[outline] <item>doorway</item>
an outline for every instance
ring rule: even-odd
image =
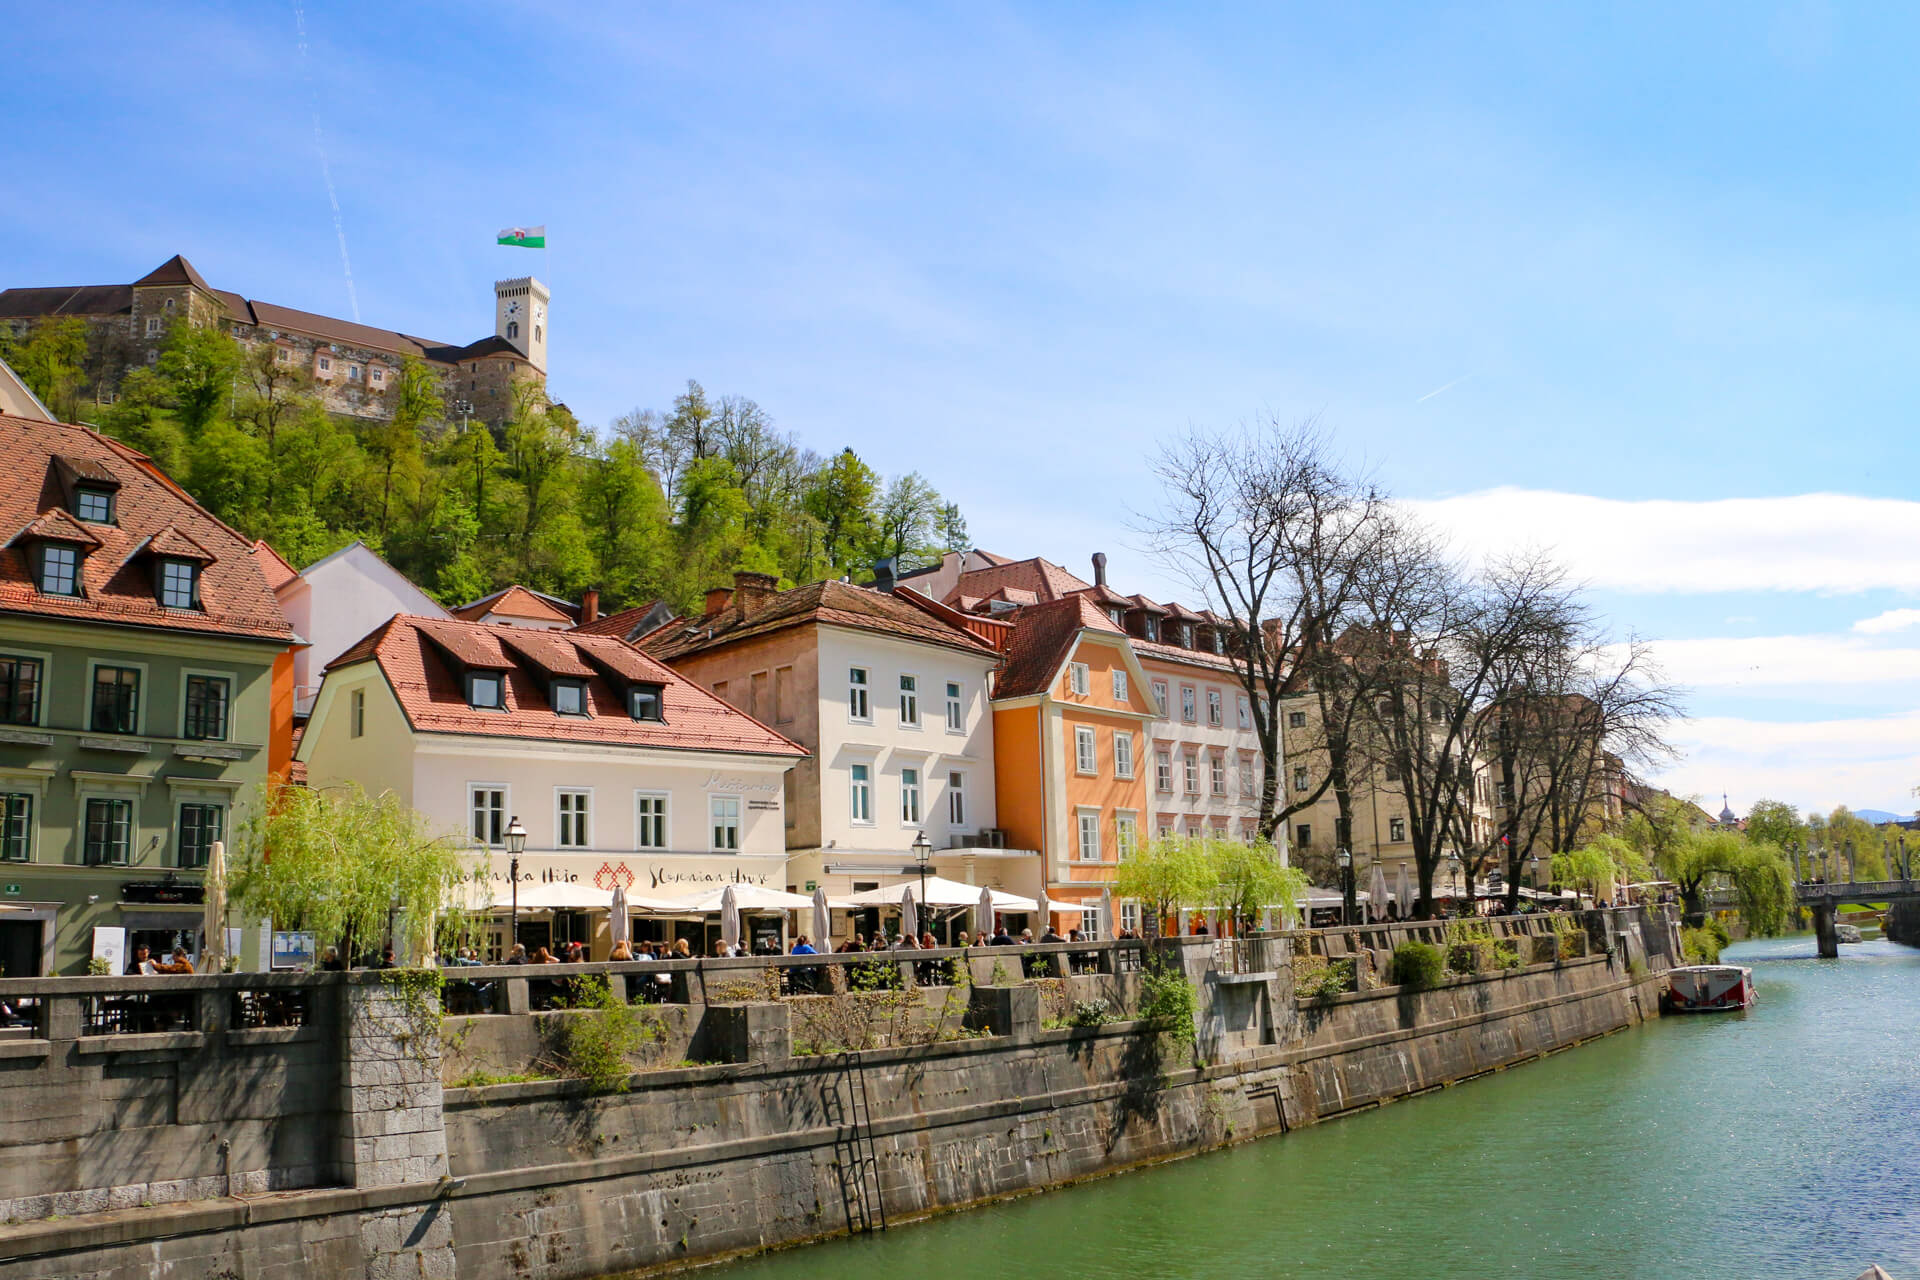
[[[44,976],[40,969],[44,924],[40,920],[24,921],[0,921],[0,976],[11,978]]]

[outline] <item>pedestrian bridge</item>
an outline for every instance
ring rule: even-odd
[[[1812,912],[1819,956],[1826,958],[1837,958],[1838,942],[1835,926],[1837,908],[1842,905],[1859,905],[1906,900],[1920,900],[1920,881],[1906,879],[1868,882],[1802,882],[1795,885],[1796,903]]]

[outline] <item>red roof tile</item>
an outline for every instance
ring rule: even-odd
[[[67,542],[95,549],[103,545],[102,540],[85,525],[61,509],[56,508],[40,515],[20,530],[10,545],[23,546],[30,541],[41,540]]]
[[[994,689],[995,699],[1031,696],[1045,691],[1057,676],[1081,631],[1092,630],[1124,635],[1089,599],[1078,593],[1059,600],[1028,607],[1019,613],[1007,651],[1006,661]]]
[[[181,255],[176,254],[142,278],[134,282],[134,286],[191,285],[209,293],[213,292],[211,288],[192,265]]]
[[[538,594],[517,584],[449,611],[457,618],[465,620],[477,620],[490,614],[550,622],[571,623],[575,618],[557,605]]]
[[[327,673],[370,660],[377,663],[416,732],[704,751],[731,751],[791,757],[805,756],[805,749],[618,639],[561,632],[533,632],[476,623],[397,615],[327,665]],[[506,711],[478,710],[467,705],[456,652],[482,659],[472,664],[506,672]],[[561,664],[586,673],[590,716],[563,716],[551,710],[546,672]],[[661,685],[665,721],[636,721],[627,713],[625,686],[633,681]]]
[[[299,576],[298,571],[263,540],[258,540],[253,544],[252,553],[264,576],[270,589],[275,591]]]
[[[213,564],[218,558],[198,542],[171,524],[155,532],[145,543],[144,550],[153,555],[175,559],[193,560],[204,564]]]
[[[1030,593],[1039,601],[1055,600],[1077,591],[1089,590],[1092,585],[1039,556],[1025,560],[1004,562],[962,573],[948,599],[960,594],[991,598],[1004,587]]]
[[[139,453],[88,428],[0,415],[0,529],[59,528],[70,541],[76,529],[97,545],[83,558],[81,597],[42,595],[32,579],[26,548],[16,539],[0,553],[0,612],[208,634],[240,635],[291,643],[294,637],[247,539],[196,504]],[[151,563],[133,553],[169,526],[213,558],[200,580],[201,609],[165,609],[156,600]],[[68,499],[53,462],[57,456],[104,469],[120,482],[115,501],[116,524],[80,524],[63,510]],[[56,510],[61,513],[44,526],[38,522]]]
[[[830,579],[766,596],[744,614],[731,607],[703,618],[680,620],[641,639],[648,652],[666,661],[794,626],[826,623],[897,636],[969,652],[992,655],[992,648],[970,634],[933,617],[909,603],[888,594]]]

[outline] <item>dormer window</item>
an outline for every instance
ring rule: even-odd
[[[628,695],[629,713],[633,720],[660,722],[664,721],[661,685],[637,684],[630,687]]]
[[[550,693],[550,702],[556,714],[583,717],[588,714],[586,685],[585,681],[576,679],[557,679],[552,682]]]
[[[1116,605],[1108,609],[1108,614],[1112,622],[1117,625],[1124,626],[1124,610]]]
[[[39,545],[37,552],[39,562],[37,577],[41,592],[49,595],[78,596],[80,549],[72,544],[44,542]]]
[[[1180,628],[1181,646],[1189,648],[1194,647],[1194,637],[1192,623],[1182,623]]]
[[[474,709],[504,709],[504,680],[502,674],[496,671],[472,671],[466,675],[466,688],[468,705]]]
[[[162,607],[181,609],[193,609],[198,607],[198,579],[200,566],[191,560],[164,558],[158,561],[157,594]]]
[[[1213,651],[1217,654],[1224,655],[1226,651],[1225,636],[1224,632],[1220,630],[1215,630],[1213,634]]]
[[[75,514],[81,520],[93,523],[111,524],[115,522],[114,495],[111,490],[99,487],[83,486],[75,490]]]
[[[1151,642],[1158,642],[1158,629],[1157,620],[1151,617],[1143,619],[1143,631],[1145,639]]]

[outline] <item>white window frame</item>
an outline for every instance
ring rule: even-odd
[[[1390,816],[1388,823],[1389,833],[1389,843],[1403,843],[1407,842],[1406,821],[1405,816]]]
[[[1245,694],[1237,695],[1237,723],[1240,730],[1250,730],[1252,726],[1251,702]]]
[[[1200,795],[1199,780],[1199,758],[1197,750],[1189,750],[1182,753],[1182,779],[1184,786],[1184,793],[1188,795]]]
[[[872,719],[870,691],[871,690],[870,668],[855,665],[848,668],[848,719],[850,723],[872,724]]]
[[[873,766],[866,762],[856,762],[849,766],[848,777],[849,821],[852,826],[874,826],[872,812]],[[863,771],[866,777],[860,777]]]
[[[903,673],[898,677],[899,721],[901,728],[919,730],[922,726],[918,693],[918,679],[915,673]]]
[[[949,770],[947,777],[947,814],[949,826],[956,829],[964,827],[966,823],[966,772],[959,770]]]
[[[555,849],[586,850],[593,848],[592,831],[594,811],[593,789],[578,787],[556,787],[554,793]],[[568,814],[567,799],[577,799],[584,802],[573,815]],[[571,825],[575,827],[573,840],[567,839],[570,816],[574,819]]]
[[[1156,751],[1155,765],[1156,791],[1165,794],[1173,794],[1173,774],[1172,755],[1169,750]]]
[[[915,766],[903,766],[900,773],[900,815],[902,827],[919,827],[921,820],[922,781],[919,768]]]
[[[1288,715],[1288,729],[1305,729],[1307,725],[1307,713],[1303,711],[1290,711]]]
[[[511,787],[503,782],[468,782],[467,787],[467,834],[474,847],[483,848],[505,848],[504,834],[512,819]],[[476,812],[475,797],[480,792],[498,793],[500,800],[498,809],[500,838],[497,842],[479,839],[474,833],[474,820]]]
[[[1311,789],[1311,782],[1309,772],[1306,766],[1296,766],[1293,771],[1293,788],[1296,793],[1303,793]]]
[[[1112,695],[1115,702],[1123,705],[1130,703],[1129,679],[1127,671],[1121,667],[1114,667],[1111,672]]]
[[[1115,730],[1113,736],[1114,771],[1116,778],[1131,780],[1134,776],[1134,767],[1133,734],[1124,730]]]
[[[159,317],[147,317],[145,324],[145,333],[148,337],[159,335],[163,329],[163,320]]]
[[[1083,863],[1097,863],[1103,861],[1101,844],[1100,811],[1096,808],[1081,808],[1076,811],[1076,860]],[[1091,833],[1091,853],[1089,853],[1089,833]]]
[[[1252,797],[1255,793],[1255,782],[1254,763],[1252,757],[1243,755],[1239,762],[1239,769],[1242,797]]]
[[[1075,726],[1075,772],[1083,776],[1096,776],[1098,769],[1096,731],[1090,726]]]
[[[1156,710],[1159,719],[1164,720],[1169,719],[1169,687],[1167,681],[1157,680],[1152,682],[1151,687]]]
[[[1119,858],[1124,859],[1138,850],[1138,815],[1136,811],[1126,810],[1118,810],[1115,817],[1116,827],[1116,851]]]
[[[365,732],[366,688],[354,688],[348,692],[348,715],[349,737],[355,739],[363,737]]]
[[[1215,751],[1210,753],[1209,772],[1210,794],[1223,797],[1227,794],[1225,758],[1223,752]]]
[[[1183,722],[1192,723],[1197,723],[1197,690],[1195,686],[1184,684],[1181,688],[1181,706]]]
[[[1076,696],[1088,696],[1090,687],[1088,666],[1084,663],[1074,662],[1069,664],[1069,691]]]
[[[671,847],[671,793],[657,790],[636,790],[634,794],[634,813],[633,844],[636,851],[665,851]],[[659,844],[647,844],[642,838],[648,824],[654,821],[658,823],[660,840]],[[642,806],[658,801],[659,810],[658,815],[643,813]]]
[[[963,682],[956,680],[945,681],[945,702],[946,728],[949,733],[965,733],[965,699]]]
[[[1216,688],[1207,688],[1207,699],[1208,725],[1215,727],[1224,727],[1224,701],[1222,691]]]
[[[740,844],[743,833],[743,804],[739,793],[708,793],[708,843],[710,852],[736,854],[740,852]],[[732,844],[724,844],[717,838],[722,826],[722,809],[731,806],[730,822],[727,827],[732,831]]]

